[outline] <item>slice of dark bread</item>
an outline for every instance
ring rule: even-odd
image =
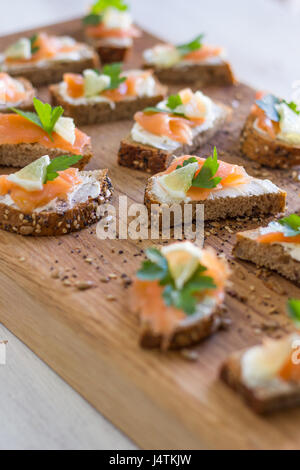
[[[136,142],[129,136],[121,141],[120,148],[118,154],[118,161],[119,165],[152,173],[163,171],[168,167],[172,156],[178,156],[192,153],[206,143],[223,127],[225,123],[231,116],[232,112],[231,108],[219,103],[216,103],[222,110],[219,116],[216,120],[213,127],[207,130],[202,132],[195,136],[191,145],[186,144],[179,147],[174,151],[171,152],[163,150],[147,145]]]
[[[48,148],[39,143],[22,143],[18,144],[6,144],[0,145],[0,166],[23,167],[29,164],[44,155],[49,155],[50,159],[63,155],[73,155],[74,153],[67,152],[58,148]],[[85,146],[82,153],[83,157],[78,163],[72,166],[82,169],[87,165],[93,154],[91,145],[90,143]]]
[[[175,66],[167,68],[159,68],[148,64],[144,64],[144,68],[149,68],[153,69],[157,77],[162,83],[173,84],[195,84],[195,86],[200,87],[208,85],[217,85],[222,86],[229,85],[233,85],[236,81],[232,71],[231,66],[228,62],[223,61],[219,64],[188,64],[184,66],[177,67]]]
[[[15,77],[18,81],[22,83],[25,89],[26,93],[26,98],[21,102],[17,105],[17,108],[22,110],[25,111],[31,111],[34,109],[33,104],[33,99],[36,95],[36,91],[32,85],[26,78],[20,77]],[[11,105],[5,106],[7,105],[0,105],[0,113],[4,113],[7,114],[12,113],[11,109]]]
[[[98,68],[100,64],[98,56],[94,50],[89,46],[85,44],[82,44],[87,53],[87,55],[78,60],[73,60],[49,61],[45,66],[41,67],[33,64],[15,67],[13,65],[5,67],[5,71],[14,77],[21,76],[27,79],[35,86],[41,86],[60,82],[64,73],[80,73],[84,70],[90,68]]]
[[[214,333],[222,326],[222,307],[217,307],[211,314],[201,318],[196,319],[193,323],[186,325],[178,326],[170,339],[166,341],[166,339],[161,335],[156,335],[149,327],[143,327],[140,338],[140,346],[146,349],[152,349],[156,348],[174,350],[190,347],[200,342]]]
[[[233,249],[234,256],[244,260],[252,262],[259,266],[265,267],[276,271],[285,277],[295,282],[300,286],[300,262],[294,259],[284,248],[284,247],[277,243],[272,244],[266,243],[260,243],[256,241],[260,234],[258,229],[237,233],[236,242]]]
[[[132,118],[136,112],[147,107],[154,106],[158,103],[163,100],[167,92],[167,88],[156,81],[156,92],[155,96],[147,97],[128,98],[115,103],[115,109],[112,109],[109,103],[104,102],[90,103],[77,105],[67,101],[59,94],[59,85],[51,85],[49,88],[53,105],[61,105],[64,109],[64,115],[72,117],[77,125],[97,124]]]
[[[221,379],[241,396],[247,404],[255,412],[259,414],[265,414],[300,405],[300,386],[294,383],[286,383],[284,387],[270,387],[272,388],[262,387],[250,388],[245,384],[243,382],[241,374],[241,359],[246,350],[233,353],[225,362],[221,368],[220,375]]]
[[[0,228],[7,231],[23,235],[40,236],[54,236],[61,235],[80,230],[98,221],[101,217],[98,208],[110,199],[113,190],[110,180],[107,175],[107,170],[82,171],[82,176],[88,176],[99,182],[101,187],[100,195],[96,199],[88,198],[86,202],[78,203],[71,208],[67,208],[63,200],[58,203],[56,212],[47,210],[39,212],[25,213],[18,209],[0,202]]]
[[[193,201],[188,204],[192,204],[192,219],[196,219],[196,209],[197,204],[204,204],[204,220],[213,220],[240,217],[241,216],[250,216],[254,217],[260,215],[276,214],[285,211],[286,192],[285,192],[276,187],[276,191],[259,195],[255,195],[230,197],[218,197],[216,192],[214,199],[207,199],[203,201]],[[158,212],[161,220],[161,214],[165,208],[171,207],[174,202],[166,204],[159,199],[153,191],[154,180],[155,176],[149,178],[146,187],[144,201],[148,209],[148,213],[153,215]],[[174,224],[174,214],[171,212],[171,224]],[[183,207],[185,203],[182,201],[181,206]],[[156,206],[151,208],[152,204]]]
[[[254,125],[256,117],[250,114],[246,121],[241,134],[240,145],[242,154],[251,159],[263,165],[273,168],[289,168],[300,164],[300,146],[295,146],[278,139],[273,139],[266,133],[262,133],[255,129]]]
[[[101,44],[101,40],[93,38],[85,34],[86,38],[86,42],[92,46],[96,51],[99,56],[102,65],[113,63],[122,62],[126,61],[132,49],[131,45],[128,47],[124,46],[122,47],[118,46],[108,45]]]

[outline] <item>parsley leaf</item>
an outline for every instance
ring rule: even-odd
[[[218,170],[219,164],[217,160],[218,156],[216,147],[214,147],[213,156],[208,157],[205,161],[200,171],[197,176],[193,178],[192,186],[202,188],[210,189],[215,188],[219,184],[222,179],[221,177],[214,177]]]
[[[142,280],[152,281],[157,280],[161,286],[165,286],[162,295],[166,305],[175,307],[184,311],[187,315],[191,315],[195,313],[198,300],[195,294],[207,289],[212,289],[216,287],[212,278],[203,274],[206,270],[205,266],[200,265],[192,276],[185,284],[182,289],[177,289],[173,278],[170,273],[167,260],[157,248],[151,248],[146,251],[146,253],[148,260],[144,261],[141,268],[137,273],[137,277]]]
[[[298,110],[298,107],[296,103],[292,101],[291,102],[287,102],[286,100],[281,101],[284,103],[293,111],[298,115],[300,115],[300,110]]]
[[[262,99],[256,101],[257,106],[263,110],[269,119],[273,120],[271,121],[279,122],[280,118],[278,111],[276,109],[275,105],[276,105],[280,104],[280,100],[272,94],[267,94],[269,95],[265,95]]]
[[[122,64],[120,63],[112,63],[114,64],[105,65],[103,68],[101,73],[110,77],[111,81],[110,86],[106,89],[115,89],[119,87],[122,82],[126,81],[126,77],[120,77],[120,76],[122,69]]]
[[[185,160],[184,160],[182,165],[177,165],[176,169],[177,169],[187,166],[189,164],[193,163],[198,162],[197,158],[195,157],[191,157],[189,158]]]
[[[284,235],[288,237],[291,236],[295,236],[300,234],[300,216],[296,214],[291,214],[290,216],[282,218],[283,219],[278,220],[279,223],[284,226],[287,230],[285,234]]]
[[[33,55],[41,48],[35,44],[38,38],[38,36],[39,35],[35,34],[31,37],[30,36],[31,50],[31,54]]]
[[[128,10],[128,5],[123,1],[125,0],[98,0],[91,8],[91,13],[96,14],[98,14],[106,9],[110,7],[117,9],[121,11],[125,11]]]
[[[195,39],[188,43],[177,46],[177,49],[182,57],[192,52],[201,48],[203,44],[202,41],[204,34],[199,34]]]
[[[47,167],[47,171],[45,179],[44,184],[48,181],[52,181],[58,177],[59,176],[58,171],[63,171],[67,169],[78,162],[78,161],[82,159],[84,157],[81,155],[71,155],[73,156],[66,155],[62,155],[51,160],[50,164]]]
[[[84,23],[82,24],[96,26],[101,23],[102,17],[102,16],[98,14],[91,13],[89,14],[83,18],[82,22]]]
[[[166,104],[169,109],[173,110],[177,108],[179,106],[183,104],[182,100],[179,94],[174,94],[176,95],[170,95],[168,99],[167,104]]]
[[[300,300],[291,298],[293,299],[291,299],[288,300],[288,306],[287,304],[288,314],[291,319],[292,319],[295,324],[296,328],[300,328]]]
[[[49,136],[52,140],[52,133],[54,129],[55,125],[58,120],[62,115],[64,111],[62,107],[60,106],[52,108],[50,104],[44,103],[36,98],[34,98],[33,102],[36,113],[32,112],[27,112],[19,110],[15,108],[11,108],[14,112],[18,114],[35,124],[42,128]]]

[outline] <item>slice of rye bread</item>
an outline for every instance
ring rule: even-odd
[[[36,91],[30,82],[26,79],[22,77],[16,77],[17,80],[21,83],[22,83],[26,92],[26,98],[22,101],[18,103],[15,107],[24,111],[31,111],[34,109],[33,104],[33,99],[36,95]],[[4,113],[6,114],[13,113],[13,111],[11,111],[11,105],[0,105],[0,113]]]
[[[56,211],[52,210],[47,210],[39,212],[25,213],[18,209],[0,202],[0,228],[7,231],[27,236],[54,236],[61,235],[80,230],[88,226],[93,224],[101,219],[100,211],[97,209],[102,205],[109,201],[113,190],[111,182],[107,174],[108,170],[83,171],[81,175],[90,177],[95,181],[99,181],[101,188],[100,195],[95,198],[90,198],[85,202],[75,204],[73,208],[68,208],[63,200],[58,202]]]
[[[44,146],[39,143],[22,143],[18,144],[4,144],[0,145],[0,166],[23,167],[29,164],[44,155],[49,155],[50,159],[52,159],[62,155],[73,155],[74,153],[67,152],[58,148],[49,148]],[[73,165],[81,170],[87,165],[93,154],[91,145],[90,143],[85,145],[82,153],[83,157],[77,164]]]
[[[174,350],[193,346],[211,335],[223,326],[222,317],[223,309],[219,306],[209,315],[203,318],[196,319],[195,321],[186,325],[178,326],[171,338],[167,342],[162,335],[156,335],[149,327],[143,327],[140,338],[140,346],[146,349],[152,349],[157,348]]]
[[[240,146],[242,154],[251,159],[263,165],[273,168],[289,168],[300,164],[300,146],[295,146],[278,139],[272,139],[268,134],[260,132],[254,128],[256,117],[250,114],[246,121],[241,134],[240,142]]]
[[[243,381],[241,374],[241,359],[246,350],[233,353],[221,367],[220,374],[221,379],[234,390],[243,397],[244,401],[258,414],[265,414],[300,405],[300,386],[294,383],[290,383],[278,384],[278,386],[249,388]]]
[[[235,84],[236,82],[231,66],[228,62],[223,61],[219,64],[188,64],[184,66],[177,67],[161,68],[148,64],[144,64],[143,67],[147,69],[150,68],[154,70],[155,74],[162,83],[173,84],[194,84],[200,87],[207,85],[217,85],[222,86]]]
[[[139,170],[146,171],[150,173],[157,173],[165,170],[169,165],[173,157],[188,154],[190,154],[206,143],[223,127],[225,123],[232,116],[232,111],[229,107],[219,103],[216,103],[222,110],[219,117],[216,120],[213,127],[202,132],[195,136],[191,145],[185,144],[180,146],[174,151],[169,151],[158,149],[149,145],[142,144],[134,141],[130,135],[121,141],[120,148],[118,154],[118,161],[119,165]]]
[[[105,44],[98,39],[92,38],[85,34],[86,38],[86,42],[92,46],[97,52],[99,56],[102,65],[113,63],[124,62],[126,61],[132,49],[132,46],[126,47],[121,47]]]
[[[128,98],[115,103],[115,109],[112,109],[109,103],[105,102],[99,102],[83,104],[73,104],[65,100],[59,93],[59,84],[50,86],[49,88],[53,106],[54,105],[61,105],[64,109],[64,115],[72,117],[77,125],[97,124],[132,118],[136,112],[147,107],[154,106],[159,102],[163,100],[167,92],[167,88],[156,81],[156,92],[155,96],[149,97]]]
[[[21,76],[28,79],[34,86],[42,86],[61,81],[64,73],[80,73],[86,69],[91,68],[100,68],[100,62],[97,54],[89,45],[83,45],[87,52],[88,57],[83,57],[78,60],[64,60],[52,62],[50,61],[43,67],[32,64],[31,66],[27,65],[15,67],[11,66],[6,67],[6,71],[12,76]]]
[[[216,192],[214,199],[208,199],[200,201],[193,201],[188,204],[192,204],[192,220],[196,219],[197,204],[204,204],[204,220],[213,220],[240,217],[241,216],[250,216],[252,217],[260,215],[275,214],[285,211],[286,192],[276,187],[277,191],[267,193],[259,195],[255,195],[230,197],[218,197]],[[159,213],[159,223],[161,227],[164,208],[169,209],[173,203],[162,203],[153,191],[154,177],[149,178],[146,187],[144,201],[149,213],[155,218],[155,214]],[[170,217],[171,228],[174,224],[174,212],[171,212]],[[180,204],[183,209],[185,203],[182,201]],[[150,206],[155,205],[154,208]]]
[[[256,241],[260,234],[258,229],[237,233],[236,242],[233,249],[234,256],[244,260],[252,262],[259,266],[265,267],[278,272],[283,276],[295,282],[300,286],[300,262],[296,260],[285,250],[283,246],[277,243],[270,244],[268,243],[260,243]]]

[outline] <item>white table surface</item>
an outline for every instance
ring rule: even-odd
[[[153,33],[167,40],[178,42],[185,41],[202,32],[206,32],[209,42],[225,46],[239,79],[261,89],[266,89],[287,97],[291,95],[291,83],[295,80],[300,80],[299,52],[300,36],[300,0],[131,0],[132,9],[137,22],[143,27]],[[30,350],[0,324],[0,340],[8,340],[7,351],[7,364],[0,367],[0,449],[134,449],[135,445],[115,428],[30,351]],[[8,2],[1,1],[0,35],[78,17],[84,12],[89,0],[12,0]]]

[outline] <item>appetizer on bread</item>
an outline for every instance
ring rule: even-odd
[[[51,36],[45,33],[41,32],[29,38],[24,37],[12,44],[0,55],[0,65],[1,71],[9,73],[12,76],[21,76],[27,79],[35,86],[40,86],[60,81],[65,72],[79,73],[86,68],[93,68],[99,66],[99,60],[97,55],[91,47],[85,44],[76,42],[73,38],[66,36],[61,37]]]
[[[51,160],[47,154],[14,174],[0,176],[0,228],[5,230],[23,235],[46,236],[62,235],[85,228],[100,219],[99,206],[110,199],[112,192],[112,186],[107,174],[107,170],[81,171],[71,166],[77,163],[83,157],[76,155],[64,155]]]
[[[148,107],[134,116],[135,122],[130,135],[121,141],[118,157],[119,165],[155,173],[166,169],[173,155],[180,155],[193,152],[212,138],[223,126],[231,114],[231,109],[220,103],[216,103],[200,91],[193,93],[191,89],[185,89],[162,101],[155,107]]]
[[[223,48],[207,45],[203,43],[203,33],[188,43],[177,46],[169,44],[159,44],[152,48],[144,51],[144,68],[150,67],[154,69],[157,76],[162,82],[178,84],[186,83],[187,84],[196,84],[200,86],[207,85],[231,85],[235,83],[235,79],[230,65],[225,59],[225,54]]]
[[[121,73],[121,64],[117,63],[104,66],[100,73],[97,69],[87,69],[81,74],[64,74],[63,81],[59,84],[50,86],[50,93],[54,104],[64,106],[65,114],[72,117],[78,125],[92,124],[132,118],[135,112],[149,106],[154,106],[164,98],[168,89],[160,84],[154,77],[152,71],[138,70],[132,70]]]
[[[133,44],[133,40],[141,36],[140,30],[134,26],[128,5],[124,0],[97,0],[91,7],[88,14],[83,19],[86,41],[96,49],[103,64],[117,62],[124,62]]]
[[[139,315],[141,326],[140,345],[146,348],[177,349],[187,347],[197,343],[209,336],[220,327],[222,321],[221,316],[222,306],[225,295],[225,289],[229,274],[228,266],[224,259],[218,258],[213,249],[201,249],[187,241],[164,246],[160,250],[152,247],[146,251],[148,260],[143,263],[135,278],[132,288],[132,307]]]
[[[286,193],[276,186],[269,180],[262,180],[249,176],[243,167],[217,160],[217,151],[215,147],[213,155],[205,159],[200,157],[187,155],[174,159],[167,170],[148,179],[145,192],[145,203],[150,212],[162,212],[162,208],[169,208],[174,204],[193,204],[193,219],[196,214],[197,204],[204,204],[204,220],[211,220],[224,219],[229,217],[248,216],[255,216],[265,214],[274,214],[284,211],[285,207]]]
[[[20,109],[11,108],[14,114],[0,114],[0,165],[18,167],[23,167],[40,157],[46,154],[53,158],[63,154],[79,154],[84,157],[76,164],[82,169],[88,162],[92,156],[91,141],[90,137],[76,128],[73,119],[68,117],[63,117],[64,108],[60,107],[52,108],[49,104],[45,104],[34,97],[33,103],[36,112],[27,112]]]
[[[269,223],[267,227],[261,227],[257,229],[238,233],[233,251],[234,255],[239,258],[276,271],[285,277],[295,282],[300,285],[300,216],[296,214],[292,214],[287,217]]]
[[[22,77],[18,77],[14,78],[4,72],[0,72],[0,113],[10,113],[10,107],[15,106],[22,110],[28,111],[33,109],[33,99],[35,95],[36,91],[28,80]]]
[[[221,369],[221,376],[222,380],[242,396],[246,402],[256,413],[265,414],[300,405],[300,365],[299,356],[300,334],[296,332],[278,340],[267,338],[261,344],[233,354],[226,360]],[[299,328],[300,314],[300,301],[296,299],[290,299],[288,303],[289,312],[291,317],[296,319],[298,329]]]
[[[300,106],[292,101],[288,102],[273,95],[259,92],[256,97],[257,98],[247,119],[241,134],[241,151],[247,157],[263,165],[274,168],[288,168],[300,164]]]

